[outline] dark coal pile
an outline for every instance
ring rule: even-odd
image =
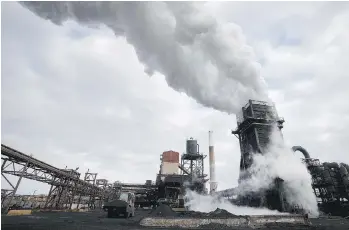
[[[163,204],[160,205],[155,209],[150,212],[150,216],[159,217],[176,217],[177,215],[177,213],[176,212],[172,210],[172,208],[167,205]]]
[[[326,228],[322,226],[312,226],[300,224],[294,225],[295,224],[281,223],[274,223],[272,224],[266,224],[264,228],[264,229],[273,230],[287,229],[290,230],[326,230]],[[337,230],[336,227],[335,229]]]
[[[231,230],[236,229],[243,230],[243,228],[233,228],[226,225],[214,223],[210,223],[210,224],[200,226],[200,229],[208,229],[212,230],[217,229],[229,229]]]
[[[209,213],[208,216],[211,217],[220,217],[224,218],[235,217],[237,216],[223,209],[220,209],[218,208],[214,211]]]
[[[227,211],[226,210],[217,208],[217,209],[213,211],[208,213],[192,211],[185,212],[181,214],[181,217],[201,218],[229,218],[236,217],[236,215],[232,214]]]
[[[183,212],[179,214],[179,217],[188,218],[201,218],[206,216],[207,214],[208,213],[204,213],[192,211],[185,211],[187,212]]]

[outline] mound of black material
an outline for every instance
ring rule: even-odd
[[[184,217],[189,218],[202,218],[208,215],[207,214],[207,213],[198,212],[192,211],[186,211],[188,212],[184,212],[180,214],[180,216],[186,218]]]
[[[173,217],[177,216],[177,214],[176,212],[172,210],[172,208],[167,205],[163,204],[161,204],[149,214],[152,216],[165,217]]]
[[[223,209],[221,209],[217,208],[216,210],[209,213],[208,216],[211,217],[219,217],[226,218],[231,217],[235,217],[237,216]]]
[[[232,214],[227,211],[226,210],[217,208],[217,209],[213,211],[208,213],[192,211],[185,212],[181,214],[181,217],[201,218],[225,218],[236,217],[236,215]]]

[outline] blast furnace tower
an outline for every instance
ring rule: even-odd
[[[283,124],[284,120],[279,118],[274,105],[270,103],[260,101],[251,100],[243,107],[241,113],[237,117],[237,129],[231,133],[235,134],[238,138],[240,143],[241,158],[240,163],[240,172],[244,171],[250,167],[252,163],[252,153],[261,153],[263,154],[270,141],[270,135],[275,124],[280,132],[280,135],[282,135],[281,130],[283,128]]]
[[[239,183],[247,177],[249,176],[247,172],[248,168],[252,165],[252,154],[257,153],[264,154],[270,141],[270,134],[275,126],[282,136],[281,130],[283,127],[284,120],[279,118],[275,108],[274,104],[261,101],[250,100],[242,109],[239,115],[237,115],[237,129],[232,132],[239,139],[241,155]],[[242,198],[242,202],[244,205],[257,206],[266,206],[273,209],[284,210],[282,194],[278,194],[282,190],[278,188],[280,185],[277,178],[276,180],[275,188],[262,194],[251,194],[248,196]]]

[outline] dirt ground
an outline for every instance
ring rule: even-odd
[[[1,229],[8,230],[77,230],[109,230],[113,229],[121,230],[126,229],[130,230],[149,229],[141,226],[139,226],[139,221],[146,216],[151,215],[149,210],[137,210],[134,217],[127,219],[120,218],[114,219],[110,219],[106,218],[106,213],[101,211],[75,213],[73,212],[58,212],[34,213],[33,215],[25,216],[1,216]],[[268,229],[280,230],[291,229],[307,229],[312,230],[316,229],[323,230],[349,230],[349,220],[347,219],[333,217],[331,218],[325,218],[311,219],[312,226],[298,226],[276,225],[268,226]],[[222,226],[208,226],[204,229],[222,229]]]

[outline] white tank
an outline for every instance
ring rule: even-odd
[[[162,174],[178,174],[179,170],[178,165],[179,165],[178,163],[166,162],[162,162],[161,173]]]

